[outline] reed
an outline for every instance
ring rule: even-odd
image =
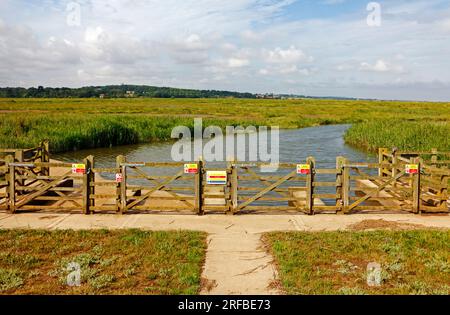
[[[396,120],[376,120],[353,125],[347,132],[345,136],[345,141],[350,144],[374,152],[380,147],[385,147],[389,148],[396,147],[401,150],[429,150],[436,148],[442,151],[450,151],[450,122],[412,122],[408,121],[404,122]]]
[[[43,139],[50,139],[52,153],[83,149],[141,143],[145,142],[162,141],[170,139],[172,128],[181,125],[193,128],[194,119],[183,117],[172,117],[162,116],[156,117],[141,115],[119,115],[115,114],[105,115],[85,115],[81,113],[75,113],[65,114],[41,114],[24,116],[17,114],[11,114],[0,116],[0,147],[9,148],[25,148],[34,146]],[[241,124],[245,122],[214,119],[205,119],[204,124],[209,125],[215,125],[222,128],[231,124]]]
[[[347,142],[369,150],[374,150],[380,146],[396,146],[405,149],[428,149],[433,146],[448,150],[448,125],[450,121],[450,103],[377,101],[357,100],[328,100],[310,99],[288,100],[222,99],[150,99],[146,98],[126,99],[0,99],[0,147],[15,148],[31,147],[43,139],[50,139],[52,152],[68,151],[72,150],[156,141],[163,141],[169,139],[172,128],[181,125],[192,127],[195,117],[202,117],[205,125],[216,125],[222,127],[229,125],[251,125],[278,126],[282,128],[298,128],[334,124],[355,124],[346,135]]]

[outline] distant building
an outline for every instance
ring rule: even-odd
[[[126,91],[125,97],[135,97],[135,91]]]
[[[105,94],[100,94],[99,97],[100,99],[104,99],[105,98]]]
[[[278,95],[274,95],[273,93],[267,93],[265,94],[256,94],[256,98],[261,99],[279,99],[282,97]]]

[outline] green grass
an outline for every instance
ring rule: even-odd
[[[442,294],[446,295],[450,294],[450,231],[430,230],[396,231],[380,231],[366,232],[280,232],[267,234],[264,238],[268,244],[278,266],[282,286],[287,294]],[[368,286],[367,281],[367,264],[375,261],[381,265],[381,276],[382,282],[380,286]]]
[[[426,150],[430,151],[433,147],[443,151],[450,151],[450,122],[415,122],[394,120],[380,121],[375,121],[377,120],[353,125],[347,132],[345,136],[346,142],[370,151],[375,151],[380,147],[384,147],[388,148],[397,147],[401,150]]]
[[[181,117],[149,117],[137,115],[132,116],[128,115],[107,114],[103,115],[98,114],[86,115],[81,113],[63,114],[50,113],[46,115],[41,114],[26,116],[14,114],[5,115],[0,117],[0,147],[7,148],[28,148],[33,147],[43,139],[49,139],[52,153],[102,147],[107,147],[130,144],[169,140],[171,136],[171,132],[174,127],[182,125],[193,129],[194,120]],[[223,127],[240,122],[214,119],[205,119],[204,124]]]
[[[60,295],[71,294],[197,294],[200,289],[200,276],[206,248],[206,234],[198,232],[150,232],[137,230],[106,231],[108,230],[84,231],[0,230],[0,294],[56,294]],[[73,261],[81,266],[81,286],[68,286],[66,280],[70,272],[67,268]]]
[[[166,140],[170,138],[170,132],[174,126],[181,125],[192,127],[194,117],[204,117],[204,125],[216,125],[222,127],[229,125],[252,125],[279,126],[283,128],[299,128],[322,125],[349,123],[365,123],[384,120],[409,123],[438,122],[448,123],[450,119],[450,103],[366,101],[328,100],[264,100],[242,99],[22,99],[0,99],[0,147],[7,148],[32,147],[45,138],[50,139],[52,152],[66,151],[83,148],[104,147],[115,145]],[[385,133],[393,137],[391,142],[401,144],[402,138],[394,132],[395,123],[385,127]],[[374,137],[371,137],[365,147],[377,146],[373,139],[379,140],[377,130],[373,128]],[[426,141],[437,145],[432,134],[428,133]],[[350,142],[357,143],[356,136],[348,138]]]

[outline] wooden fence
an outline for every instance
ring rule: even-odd
[[[6,175],[10,173],[10,168],[9,164],[14,163],[25,164],[23,163],[50,162],[49,147],[49,141],[43,141],[36,147],[28,149],[0,149],[0,210],[9,209],[7,200],[9,188],[9,179]],[[33,168],[29,170],[36,174],[47,175],[49,174],[49,168],[45,167],[38,168]],[[23,185],[23,182],[21,178],[24,174],[22,174],[20,168],[14,171],[18,177],[15,181],[18,185]]]
[[[34,155],[34,160],[18,160],[11,154],[4,159],[5,174],[0,191],[0,208],[13,213],[28,211],[73,211],[87,214],[104,212],[122,213],[179,211],[200,214],[218,212],[229,214],[280,211],[299,212],[311,215],[318,213],[333,213],[342,214],[372,211],[406,211],[414,213],[431,212],[449,212],[448,195],[450,180],[450,170],[440,157],[448,153],[435,151],[418,153],[390,152],[386,149],[380,149],[378,163],[363,163],[350,161],[344,157],[337,157],[335,168],[319,168],[313,156],[298,163],[280,163],[275,172],[265,172],[271,165],[260,163],[229,163],[221,168],[214,168],[201,161],[190,162],[143,162],[127,161],[124,156],[118,156],[114,167],[102,168],[95,167],[95,159],[92,155],[77,163],[49,162],[48,150],[42,149],[44,153]]]

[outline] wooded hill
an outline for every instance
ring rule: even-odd
[[[165,87],[160,87],[140,85],[109,85],[107,86],[93,86],[78,88],[68,88],[64,87],[60,88],[43,87],[43,86],[27,88],[16,87],[14,88],[8,87],[4,88],[0,88],[0,97],[7,98],[96,98],[100,97],[107,98],[136,97],[169,98],[224,98],[228,97],[241,98],[256,98],[256,94],[225,91],[184,89]]]

